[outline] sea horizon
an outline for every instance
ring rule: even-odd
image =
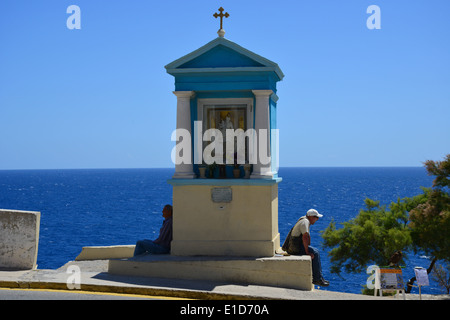
[[[171,167],[98,167],[76,168],[12,168],[0,169],[0,171],[28,171],[45,170],[135,170],[158,169],[171,169],[175,170],[175,166]],[[387,166],[382,165],[376,166],[378,165],[363,166],[365,165],[357,166],[351,165],[349,166],[285,166],[279,167],[279,169],[296,168],[337,168],[335,169],[342,168],[420,168],[424,166],[393,165],[385,165]]]

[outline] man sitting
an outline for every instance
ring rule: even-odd
[[[135,256],[145,253],[156,254],[166,254],[170,253],[170,247],[172,239],[172,218],[173,210],[171,205],[166,205],[162,211],[164,219],[162,227],[160,230],[160,236],[155,240],[148,240],[146,239],[137,241],[135,248],[134,255]]]
[[[315,209],[310,209],[305,216],[301,217],[290,231],[282,247],[282,249],[291,255],[307,255],[311,256],[313,277],[313,284],[321,286],[328,286],[329,282],[325,280],[322,275],[322,271],[319,251],[315,248],[310,246],[311,239],[310,236],[310,225],[314,225],[323,215],[319,214]]]

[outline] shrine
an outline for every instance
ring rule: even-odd
[[[176,98],[176,129],[172,135],[172,140],[177,142],[171,155],[176,169],[168,183],[173,187],[173,237],[170,255],[156,255],[138,256],[127,259],[109,260],[109,273],[161,277],[227,281],[270,285],[312,290],[311,258],[307,256],[284,256],[276,253],[280,250],[280,235],[278,229],[278,185],[282,180],[278,175],[277,83],[285,77],[277,64],[225,38],[223,19],[231,16],[221,8],[213,16],[221,19],[217,38],[165,66],[167,73],[174,77],[174,94]]]
[[[278,229],[278,184],[281,180],[277,173],[278,132],[276,119],[277,107],[276,83],[285,77],[277,64],[240,46],[224,37],[222,18],[229,16],[221,7],[220,14],[213,15],[222,19],[217,38],[198,49],[166,65],[167,72],[175,78],[175,95],[177,99],[177,126],[175,154],[175,174],[169,182],[173,187],[174,231],[171,254],[176,255],[252,256],[259,257],[273,256],[280,245]]]

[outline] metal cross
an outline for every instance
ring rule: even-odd
[[[223,13],[224,10],[221,6],[218,10],[220,11],[220,14],[216,13],[215,13],[212,15],[216,18],[220,17],[220,29],[223,29],[223,17],[228,18],[229,16],[228,12],[224,13],[226,14]]]

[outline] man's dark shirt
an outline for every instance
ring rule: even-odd
[[[158,238],[155,240],[153,242],[162,246],[170,249],[171,242],[172,240],[172,217],[171,217],[164,220],[162,227],[160,230],[160,234]]]

